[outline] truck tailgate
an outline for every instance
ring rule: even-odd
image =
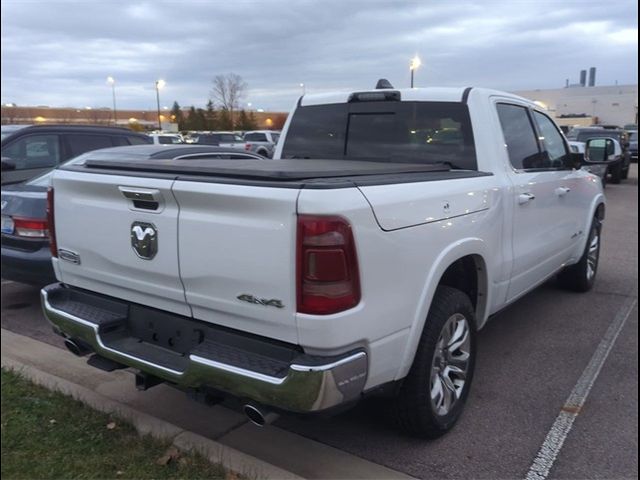
[[[60,170],[54,175],[55,223],[58,251],[68,253],[60,254],[58,263],[62,281],[70,285],[188,316],[191,312],[185,301],[184,290],[179,277],[178,256],[178,206],[171,192],[172,180],[108,175]],[[141,227],[136,233],[141,236],[150,235],[150,231],[146,231],[147,225],[152,226],[157,236],[157,253],[150,259],[142,258],[133,247],[132,237],[135,223]],[[159,208],[155,210],[136,209],[132,201],[125,196],[126,190],[153,192],[159,201]]]
[[[185,288],[186,298],[195,318],[221,325],[297,344],[295,281],[296,223],[296,203],[299,190],[294,188],[270,188],[177,180],[173,187],[173,193],[180,207],[178,248],[182,281]]]

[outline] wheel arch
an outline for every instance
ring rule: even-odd
[[[438,286],[445,285],[462,290],[469,295],[475,311],[475,318],[474,327],[479,330],[486,322],[492,295],[490,270],[487,263],[487,259],[490,251],[485,242],[478,238],[463,240],[443,251],[427,274],[421,296],[418,302],[405,349],[402,362],[396,375],[396,379],[404,378],[411,368],[435,293]]]

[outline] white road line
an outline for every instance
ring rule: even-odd
[[[548,475],[571,429],[573,424],[585,402],[588,395],[621,331],[637,302],[635,298],[628,297],[612,322],[590,360],[587,366],[578,380],[546,437],[526,476],[526,480],[544,480]]]

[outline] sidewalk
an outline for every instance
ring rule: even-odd
[[[248,422],[244,415],[220,406],[207,407],[187,398],[183,393],[165,385],[159,385],[143,392],[135,390],[132,372],[124,370],[108,373],[86,365],[86,358],[75,357],[67,351],[3,329],[1,333],[1,366],[19,371],[37,384],[68,394],[101,411],[116,412],[135,426],[139,432],[170,440],[180,449],[195,449],[205,454],[209,459],[237,472],[260,478],[398,479],[411,477],[323,444],[272,426],[260,428]]]

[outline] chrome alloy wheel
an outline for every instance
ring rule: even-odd
[[[462,394],[466,381],[469,364],[471,357],[471,336],[469,323],[464,315],[456,313],[445,322],[436,345],[431,367],[430,386],[430,398],[434,412],[438,415],[443,416],[449,413]]]
[[[587,278],[589,281],[595,276],[598,262],[599,254],[600,241],[599,236],[599,232],[598,228],[594,228],[590,241],[587,254]]]

